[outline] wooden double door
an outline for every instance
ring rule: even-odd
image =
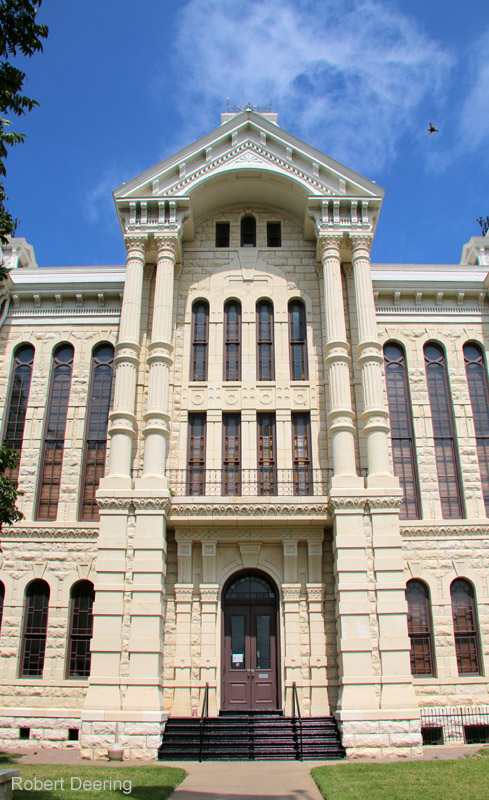
[[[278,652],[277,629],[277,595],[273,585],[256,574],[247,574],[235,581],[223,598],[223,605],[222,702],[222,709],[239,711],[256,710],[268,711],[279,708]]]

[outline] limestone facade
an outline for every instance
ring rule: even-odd
[[[3,252],[12,269],[1,298],[0,362],[5,440],[12,400],[13,365],[21,344],[35,348],[19,469],[23,522],[3,531],[0,576],[5,592],[0,643],[0,747],[9,747],[21,737],[48,746],[79,746],[86,757],[99,757],[117,740],[130,758],[154,758],[167,715],[200,716],[206,685],[213,716],[230,703],[233,670],[240,661],[224,621],[231,582],[247,576],[266,580],[276,602],[275,670],[248,663],[248,681],[273,674],[273,706],[290,713],[292,686],[296,685],[303,715],[335,715],[349,755],[413,754],[421,749],[421,726],[443,728],[449,708],[476,707],[480,726],[487,724],[489,627],[488,519],[485,508],[480,450],[464,360],[464,343],[478,343],[484,353],[488,327],[486,242],[476,236],[466,247],[463,266],[371,265],[370,253],[384,190],[281,130],[273,115],[247,111],[226,116],[220,128],[118,190],[114,196],[127,248],[126,267],[61,269],[36,267],[32,247],[16,239]],[[436,341],[445,353],[463,501],[463,520],[443,516],[423,347]],[[406,365],[419,487],[419,519],[398,519],[404,491],[395,472],[383,347],[388,341],[402,345]],[[88,462],[85,441],[94,437],[88,419],[94,394],[93,355],[105,343],[114,348],[114,377],[103,448],[106,469],[97,489],[98,515],[84,520],[80,498]],[[52,396],[53,356],[60,344],[73,347],[73,365],[58,474],[59,498],[49,519],[38,503]],[[429,594],[432,627],[432,666],[430,675],[412,674],[405,589],[410,580],[421,581]],[[462,578],[472,587],[477,618],[478,674],[459,674],[450,592],[453,581]],[[73,589],[83,580],[95,588],[89,675],[73,676],[66,658],[73,639]],[[25,675],[26,595],[36,580],[49,586],[44,658]],[[299,345],[308,356],[301,375],[291,373],[291,307],[298,300],[305,316],[305,335]],[[271,370],[260,375],[256,363],[264,358],[256,311],[263,301],[273,308]],[[239,371],[227,374],[227,303],[239,304]],[[231,468],[227,459],[229,419],[237,426]],[[243,239],[243,218],[254,218],[253,241]],[[199,304],[206,314],[201,333],[196,333],[195,310]],[[201,356],[207,364],[200,372],[192,364]],[[190,443],[196,423],[206,429]],[[265,443],[264,421],[274,429]],[[224,244],[215,241],[224,222]],[[229,673],[229,645],[235,660]]]

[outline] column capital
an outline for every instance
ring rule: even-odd
[[[157,250],[157,259],[159,260],[166,257],[175,260],[176,258],[178,243],[178,237],[177,233],[159,233],[154,236],[154,238]]]
[[[334,233],[328,232],[326,233],[318,232],[317,243],[318,241],[318,251],[321,257],[324,258],[327,251],[330,250],[335,251],[335,255],[339,258],[341,244],[343,240],[343,233]]]
[[[365,250],[369,256],[373,241],[373,236],[363,233],[349,233],[349,239],[351,244],[353,257],[357,255],[359,250]]]
[[[146,236],[136,235],[124,235],[124,241],[128,256],[133,253],[135,256],[139,252],[144,259],[146,249],[146,245],[148,240]]]

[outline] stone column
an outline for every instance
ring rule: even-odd
[[[383,354],[378,337],[376,315],[371,274],[370,251],[372,237],[364,234],[349,234],[352,245],[352,257],[359,338],[357,349],[362,378],[364,409],[363,413],[364,427],[363,431],[367,441],[368,478],[367,486],[395,486],[399,483],[392,473],[389,455],[389,436],[388,413],[384,401],[382,370]]]
[[[147,361],[149,368],[147,409],[144,415],[144,463],[142,480],[138,482],[138,487],[153,486],[166,489],[165,465],[170,427],[169,398],[169,374],[172,363],[172,332],[174,277],[177,247],[177,235],[156,236],[157,252],[157,259],[151,339],[148,349]]]
[[[101,480],[101,488],[113,487],[122,489],[131,488],[132,443],[136,435],[136,390],[140,351],[140,335],[143,274],[145,255],[146,238],[126,236],[125,241],[127,250],[126,269],[126,276],[118,340],[115,351],[115,384],[113,409],[111,413],[108,433],[110,440],[110,455],[106,479]]]
[[[325,361],[329,386],[329,400],[328,429],[332,442],[333,464],[334,473],[332,486],[354,486],[361,485],[356,473],[355,454],[355,429],[353,421],[354,414],[352,408],[350,385],[350,357],[346,334],[344,303],[341,274],[340,247],[342,234],[321,235],[318,240],[323,272],[324,292],[324,309],[326,340],[324,347]]]

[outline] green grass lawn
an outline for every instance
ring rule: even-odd
[[[381,764],[364,763],[352,764],[340,764],[312,769],[312,775],[325,800],[409,800],[489,800],[489,761],[485,758],[470,758],[446,761],[427,761]],[[486,755],[489,750],[480,753]]]
[[[18,769],[21,783],[13,793],[13,800],[88,800],[119,800],[124,797],[128,797],[132,800],[165,800],[174,790],[187,774],[184,770],[160,766],[156,764],[121,767],[84,765],[80,766],[54,765],[30,765],[16,763],[14,758],[3,757],[0,769]]]

